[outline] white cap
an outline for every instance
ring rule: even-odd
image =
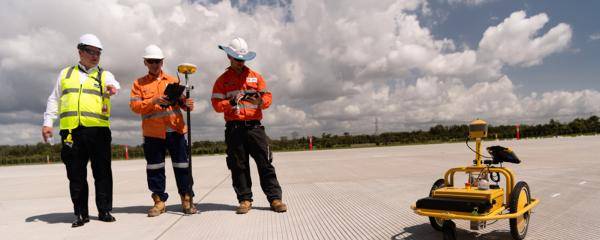
[[[248,50],[248,45],[244,39],[239,37],[237,37],[232,40],[231,41],[227,46],[219,45],[219,48],[223,50],[230,56],[236,59],[246,61],[252,60],[256,55],[256,53]]]
[[[100,41],[95,35],[91,34],[85,34],[80,37],[79,44],[82,44],[92,46],[101,49],[103,48],[101,43]]]
[[[157,46],[153,44],[149,45],[145,48],[145,54],[143,58],[146,59],[164,59],[164,56],[162,50]]]

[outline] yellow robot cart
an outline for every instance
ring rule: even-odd
[[[444,240],[451,240],[456,239],[454,219],[470,221],[471,230],[480,230],[486,227],[489,220],[509,219],[511,235],[513,239],[520,240],[524,239],[526,235],[532,210],[540,201],[531,197],[530,189],[527,183],[522,181],[516,182],[516,177],[512,170],[501,165],[505,162],[520,163],[518,158],[511,149],[498,146],[487,147],[491,157],[482,156],[481,151],[482,138],[487,137],[487,122],[477,119],[469,124],[469,139],[476,139],[476,144],[474,165],[449,169],[445,174],[443,179],[439,179],[433,184],[428,197],[420,199],[411,207],[416,214],[429,217],[431,225],[435,230],[442,231]],[[455,183],[455,173],[464,173],[468,176],[466,183]],[[504,180],[504,187],[499,183]],[[488,157],[488,160],[481,160]]]

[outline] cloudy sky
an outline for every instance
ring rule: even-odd
[[[223,140],[224,121],[222,115],[214,113],[209,100],[213,83],[228,65],[225,54],[216,47],[237,36],[245,38],[258,57],[247,65],[263,74],[274,97],[274,104],[264,112],[264,122],[272,138],[288,136],[295,131],[302,135],[328,133],[374,133],[377,118],[380,132],[414,130],[438,124],[462,124],[478,117],[495,124],[535,123],[546,122],[551,118],[568,120],[600,113],[600,19],[598,1],[585,0],[574,3],[566,1],[434,0],[355,0],[333,1],[311,0],[191,0],[91,0],[71,1],[35,0],[31,1],[7,0],[0,11],[0,144],[32,144],[41,141],[40,131],[47,98],[60,69],[78,62],[76,47],[79,36],[85,33],[95,33],[105,45],[100,65],[114,74],[123,88],[113,100],[113,144],[141,144],[140,118],[129,111],[129,93],[133,80],[147,73],[142,61],[143,48],[149,44],[158,44],[166,54],[165,70],[173,75],[180,62],[190,62],[199,66],[199,72],[191,76],[197,106],[192,115],[193,140]]]

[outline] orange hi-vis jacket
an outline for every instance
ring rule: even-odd
[[[161,71],[159,76],[155,78],[148,74],[134,81],[130,96],[130,107],[133,112],[141,115],[142,123],[143,136],[165,139],[168,128],[181,134],[187,133],[187,128],[183,119],[182,109],[179,105],[171,106],[164,108],[151,102],[153,98],[163,96],[167,85],[170,83],[178,83],[179,81],[172,76],[168,75]],[[184,108],[183,110],[188,110]]]
[[[224,112],[225,121],[236,121],[262,120],[262,109],[266,109],[271,105],[272,99],[271,93],[267,89],[266,84],[262,76],[258,73],[245,66],[243,71],[240,75],[230,67],[217,79],[214,85],[211,99],[212,105],[216,112]],[[235,97],[239,93],[257,93],[255,92],[261,93],[262,103],[258,106],[246,101],[241,101],[236,106],[232,106],[229,101],[230,99]]]

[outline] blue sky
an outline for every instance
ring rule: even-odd
[[[599,1],[401,0],[355,0],[333,1],[311,0],[159,0],[75,0],[70,2],[57,0],[20,1],[8,0],[0,11],[0,25],[0,122],[0,144],[39,143],[43,114],[48,96],[60,70],[78,62],[76,47],[78,37],[86,33],[97,34],[104,47],[100,65],[114,74],[123,88],[112,100],[111,127],[115,144],[141,144],[140,118],[128,108],[130,87],[135,79],[147,73],[141,59],[145,46],[157,44],[166,54],[164,70],[171,75],[179,62],[192,62],[200,68],[192,78],[195,88],[191,95],[197,100],[197,108],[192,114],[193,140],[223,140],[223,115],[214,112],[210,104],[212,84],[228,65],[224,53],[216,47],[238,36],[246,39],[251,50],[257,52],[257,58],[246,64],[263,75],[274,98],[273,105],[265,111],[263,121],[271,137],[290,136],[293,131],[303,135],[373,133],[375,118],[380,123],[379,132],[425,129],[437,124],[464,124],[475,118],[484,118],[492,124],[518,124],[547,122],[551,117],[563,121],[600,114],[600,67],[600,15],[595,12],[600,8]]]
[[[589,40],[591,35],[600,32],[599,16],[600,2],[591,0],[575,1],[548,0],[544,1],[505,1],[495,0],[475,5],[453,4],[443,1],[430,1],[430,6],[433,11],[439,11],[441,15],[446,16],[446,21],[439,21],[439,18],[434,18],[440,24],[430,24],[433,35],[440,37],[446,37],[462,41],[472,48],[476,48],[484,30],[491,25],[495,25],[502,21],[504,17],[515,11],[524,10],[529,14],[545,13],[550,16],[550,20],[541,31],[545,33],[550,27],[562,22],[568,23],[572,28],[574,33],[571,42],[570,51],[555,54],[544,59],[544,64],[528,68],[517,68],[508,66],[505,71],[510,76],[514,83],[520,86],[519,92],[523,94],[535,91],[570,90],[592,89],[600,90],[600,67],[600,41]],[[426,22],[430,22],[431,18],[423,17]]]

